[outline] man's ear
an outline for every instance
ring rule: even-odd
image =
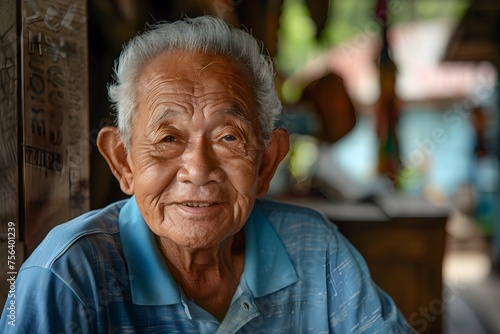
[[[268,146],[265,147],[261,161],[258,178],[257,193],[257,197],[261,197],[267,194],[272,179],[280,162],[285,158],[289,150],[289,137],[288,132],[284,129],[280,128],[273,131],[272,139]]]
[[[128,195],[133,195],[134,191],[133,186],[133,174],[127,158],[127,152],[116,127],[108,126],[101,129],[97,138],[97,145],[100,152],[107,162],[113,174],[119,182],[121,190]]]

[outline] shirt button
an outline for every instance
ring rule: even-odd
[[[249,303],[245,301],[245,302],[242,303],[242,308],[247,311],[250,309],[250,305]]]

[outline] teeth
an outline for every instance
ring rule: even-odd
[[[182,204],[189,207],[207,207],[212,205],[214,203],[194,203],[186,202]]]

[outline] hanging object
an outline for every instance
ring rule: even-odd
[[[387,5],[385,0],[378,0],[376,8],[376,13],[381,25],[381,47],[379,59],[379,74],[380,96],[375,105],[374,113],[375,111],[376,133],[379,141],[378,162],[377,170],[380,175],[386,178],[396,187],[398,186],[398,176],[401,166],[399,151],[398,139],[396,129],[399,116],[398,101],[395,90],[395,85],[397,69],[396,65],[392,60],[389,53],[389,45],[387,37],[388,24],[387,23]]]

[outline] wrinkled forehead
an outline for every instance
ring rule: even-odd
[[[151,78],[159,75],[173,79],[193,78],[207,80],[211,78],[220,79],[233,79],[245,86],[249,93],[253,92],[252,77],[250,71],[241,63],[228,56],[210,53],[205,53],[194,51],[189,51],[177,50],[175,51],[166,51],[158,55],[147,61],[140,76],[142,79]]]
[[[139,91],[139,101],[149,99],[153,95],[162,95],[158,92],[174,95],[190,96],[194,99],[231,100],[240,103],[240,108],[247,111],[247,120],[255,120],[257,115],[256,99],[249,70],[242,64],[226,56],[185,51],[168,51],[157,56],[146,63],[138,79]]]

